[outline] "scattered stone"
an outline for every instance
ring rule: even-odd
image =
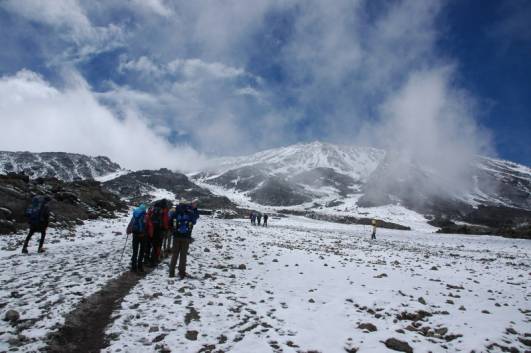
[[[389,338],[383,343],[387,346],[386,347],[392,350],[409,353],[413,353],[413,349],[412,348],[407,342],[403,341],[393,338]]]
[[[376,276],[373,277],[375,278],[381,278],[388,277],[386,273],[382,273]]]
[[[243,270],[247,269],[246,268],[246,265],[244,264],[240,264],[238,267],[238,269]]]
[[[12,323],[16,323],[20,318],[20,314],[15,310],[8,310],[5,314],[5,316],[4,321],[8,321]]]
[[[358,325],[358,328],[364,330],[368,330],[366,331],[372,332],[377,331],[377,328],[374,324],[370,323],[362,323]]]
[[[426,302],[424,298],[423,297],[419,297],[418,300],[418,302],[424,305],[426,305]]]
[[[198,332],[199,331],[193,330],[189,330],[191,331],[187,331],[185,335],[185,338],[189,340],[195,341],[197,340]]]

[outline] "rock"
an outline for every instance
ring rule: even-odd
[[[185,338],[189,340],[195,341],[197,340],[198,332],[199,331],[193,330],[189,330],[191,331],[187,331],[185,335]]]
[[[531,347],[531,339],[519,337],[518,340],[523,344],[529,347]]]
[[[8,321],[12,323],[16,323],[20,318],[20,314],[15,310],[8,310],[5,314],[4,321]]]
[[[243,270],[247,269],[246,268],[246,265],[244,264],[240,264],[238,267],[238,269]]]
[[[204,250],[202,251],[206,252],[210,252],[210,249],[208,248],[204,248]]]
[[[377,331],[377,327],[374,324],[370,323],[362,323],[358,325],[359,330],[360,329],[367,330],[367,331],[372,332]]]
[[[375,278],[381,278],[388,277],[386,273],[381,273],[383,274],[380,274],[376,276],[373,277]]]
[[[423,297],[419,297],[418,300],[418,302],[424,305],[426,305],[426,302],[424,298]]]
[[[386,347],[392,350],[409,353],[413,353],[413,349],[412,348],[407,342],[403,341],[393,338],[389,338],[383,343],[387,346]]]
[[[159,327],[157,326],[154,326],[150,327],[149,331],[150,333],[155,332],[159,332]]]

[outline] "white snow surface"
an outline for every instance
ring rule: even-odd
[[[488,236],[440,235],[416,231],[398,231],[378,229],[376,242],[369,239],[370,227],[337,224],[298,217],[270,218],[268,228],[256,227],[243,220],[221,220],[201,216],[194,231],[195,242],[191,245],[187,271],[194,277],[181,280],[168,277],[167,259],[156,270],[142,278],[123,301],[107,331],[114,338],[104,352],[158,352],[165,348],[172,352],[224,351],[229,352],[343,352],[347,349],[359,348],[358,352],[388,352],[382,341],[392,337],[406,342],[417,352],[498,352],[497,347],[487,348],[494,343],[523,350],[527,349],[519,339],[530,333],[530,287],[531,241]],[[25,337],[19,352],[33,352],[44,347],[43,338],[63,324],[65,314],[84,298],[97,291],[107,281],[118,276],[127,265],[131,250],[129,241],[122,265],[118,262],[125,238],[124,231],[128,218],[124,217],[116,220],[92,221],[72,231],[51,231],[46,240],[47,253],[35,254],[38,233],[32,240],[29,255],[19,254],[24,235],[1,236],[0,242],[0,315],[12,308],[20,312],[22,321],[14,327],[0,320],[0,352],[7,352],[16,338]],[[422,310],[432,315],[416,322],[396,319],[402,312],[413,313]],[[378,331],[372,332],[358,328],[360,323],[373,323]],[[197,340],[186,339],[187,331],[198,331]],[[428,337],[436,331],[445,332],[443,336]],[[507,328],[515,329],[516,334],[508,333]]]
[[[231,169],[256,165],[277,175],[289,175],[317,168],[330,168],[336,171],[350,176],[359,181],[366,181],[369,176],[376,168],[385,156],[385,151],[369,147],[362,147],[347,145],[340,145],[317,142],[311,143],[302,143],[284,147],[266,150],[249,156],[219,158],[210,162],[213,166],[208,171],[215,177]]]
[[[121,219],[92,221],[78,227],[74,231],[49,229],[45,242],[46,253],[42,254],[36,253],[40,233],[34,234],[29,244],[29,255],[21,254],[20,250],[26,234],[4,235],[0,236],[0,313],[3,320],[6,311],[11,309],[18,310],[21,321],[15,328],[4,321],[0,321],[0,352],[10,351],[10,342],[23,338],[23,345],[19,348],[19,352],[35,352],[44,347],[46,334],[58,328],[64,321],[64,315],[70,311],[84,298],[99,290],[107,281],[118,276],[126,269],[118,261],[123,248],[128,217],[119,218]]]
[[[195,277],[183,280],[168,278],[168,268],[164,264],[140,282],[123,301],[121,310],[115,313],[116,320],[107,331],[116,338],[104,352],[153,352],[165,348],[175,352],[197,352],[207,348],[229,352],[341,352],[356,347],[361,352],[384,352],[387,348],[380,342],[392,337],[408,342],[416,352],[484,351],[491,342],[525,349],[516,336],[506,332],[506,328],[514,328],[521,336],[531,331],[529,324],[529,291],[530,241],[484,236],[436,235],[417,232],[379,230],[376,241],[369,241],[369,227],[333,224],[296,217],[282,219],[270,219],[270,228],[254,227],[241,220],[231,221],[201,218],[195,231],[196,241],[192,244],[187,272]],[[419,322],[419,329],[447,331],[443,338],[426,337],[418,331],[410,331],[413,321],[396,319],[403,312],[413,313],[423,309],[432,315]],[[358,328],[359,323],[373,323],[378,330],[371,333]],[[186,338],[187,331],[198,331],[197,341]],[[243,263],[247,269],[237,269]]]

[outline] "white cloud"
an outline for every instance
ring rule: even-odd
[[[105,155],[131,169],[167,167],[185,170],[196,167],[206,161],[201,155],[188,146],[173,146],[162,136],[154,132],[136,111],[126,111],[122,120],[115,117],[110,110],[100,104],[85,84],[79,84],[84,81],[74,73],[73,78],[67,80],[73,84],[62,91],[53,87],[40,76],[30,71],[21,71],[13,76],[5,76],[0,79],[0,106],[2,110],[0,117],[3,134],[0,144],[0,149],[11,150],[54,151],[65,151],[96,155]]]

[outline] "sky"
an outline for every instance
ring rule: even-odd
[[[95,1],[65,0],[4,0],[0,2],[0,123],[2,127],[1,150],[62,151],[108,156],[129,169],[167,167],[185,170],[204,166],[212,156],[248,154],[268,148],[318,140],[334,143],[367,145],[396,151],[424,163],[442,164],[450,168],[466,163],[475,155],[482,154],[531,165],[531,20],[531,1],[412,0],[394,1],[368,0],[221,0],[174,1],[158,0],[117,0]]]

